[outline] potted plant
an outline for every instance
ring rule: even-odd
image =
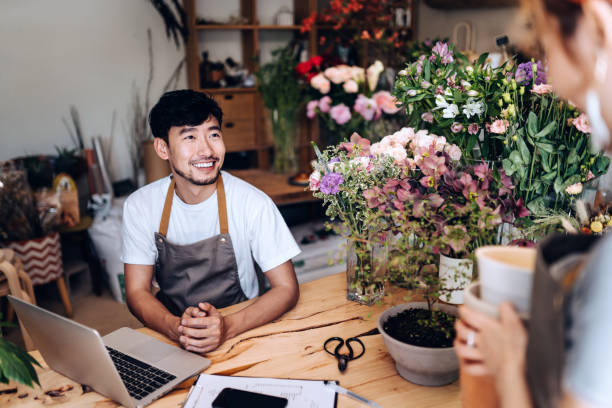
[[[26,352],[0,336],[0,383],[8,384],[12,380],[25,385],[32,387],[34,383],[40,386],[39,380],[34,365],[40,366],[40,364]],[[10,323],[0,321],[0,327],[15,327]],[[3,316],[0,313],[0,318]]]
[[[296,143],[296,123],[302,100],[302,88],[298,81],[295,69],[297,63],[293,48],[289,46],[272,51],[272,61],[260,67],[256,74],[258,81],[258,90],[262,95],[264,103],[270,116],[274,140],[274,171],[280,173],[294,173],[297,169],[297,164],[295,151]]]
[[[452,349],[454,315],[457,311],[453,307],[437,304],[442,296],[447,296],[463,289],[454,281],[466,278],[461,275],[449,279],[438,274],[437,258],[442,254],[449,256],[465,256],[484,239],[495,239],[497,227],[504,217],[512,218],[520,208],[512,197],[512,182],[502,171],[494,172],[484,163],[474,166],[461,167],[461,151],[457,145],[449,144],[444,137],[433,135],[424,130],[416,132],[410,128],[405,128],[395,134],[384,138],[370,147],[370,154],[393,157],[394,149],[404,149],[401,177],[388,179],[382,184],[365,191],[368,207],[376,210],[370,219],[379,218],[383,225],[389,225],[397,237],[394,244],[404,282],[417,289],[427,302],[409,303],[392,308],[383,313],[379,320],[379,327],[389,351],[395,360],[398,372],[406,379],[422,385],[441,385],[454,381],[458,375],[458,364]]]
[[[393,157],[388,155],[380,156],[372,155],[370,151],[370,142],[354,133],[350,141],[329,147],[322,152],[314,144],[317,160],[313,162],[314,170],[310,176],[309,184],[314,196],[321,199],[326,210],[326,214],[333,221],[338,219],[340,224],[334,224],[338,233],[347,238],[348,245],[347,256],[347,299],[370,305],[383,297],[386,282],[388,242],[383,239],[387,234],[384,228],[374,228],[370,221],[374,210],[368,206],[364,191],[379,185],[389,178],[398,178],[401,172],[401,168]]]

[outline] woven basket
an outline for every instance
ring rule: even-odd
[[[22,241],[15,241],[8,244],[9,248],[13,249],[22,262],[25,271],[30,277],[34,285],[41,285],[57,279],[63,274],[63,267],[60,241],[58,231],[44,237]]]

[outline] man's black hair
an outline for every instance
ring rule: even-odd
[[[209,96],[204,93],[191,90],[178,90],[165,93],[151,110],[149,117],[149,122],[152,133],[155,138],[161,138],[168,144],[169,131],[172,126],[197,126],[203,123],[211,117],[217,118],[220,127],[222,124],[222,112],[218,104]]]

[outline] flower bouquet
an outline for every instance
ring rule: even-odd
[[[400,110],[395,97],[385,90],[378,90],[379,77],[384,70],[382,63],[377,61],[366,69],[357,66],[339,65],[322,70],[320,57],[314,57],[302,65],[298,65],[297,70],[309,84],[310,100],[307,105],[307,118],[312,119],[319,116],[332,136],[331,144],[336,144],[342,141],[346,141],[354,131],[362,135],[370,135],[369,138],[377,138],[373,134],[375,123],[392,119]]]
[[[384,239],[385,233],[384,228],[378,229],[372,228],[371,219],[374,210],[368,206],[364,191],[371,189],[388,179],[399,177],[401,170],[397,163],[402,159],[402,149],[396,149],[397,157],[391,155],[377,156],[370,153],[370,141],[353,133],[350,141],[329,147],[322,152],[314,145],[317,158],[313,163],[314,170],[310,177],[310,187],[315,197],[322,199],[327,215],[332,220],[340,220],[339,232],[347,238],[349,248],[347,256],[347,298],[361,303],[372,304],[383,296],[386,278],[386,266],[387,258],[385,254],[388,246]]]
[[[425,287],[425,296],[430,306],[444,291],[448,292],[460,289],[438,277],[436,265],[440,255],[458,259],[470,258],[475,248],[481,245],[498,242],[498,227],[502,221],[510,221],[527,213],[523,206],[514,200],[512,180],[500,169],[492,169],[484,162],[475,165],[461,166],[461,152],[458,146],[448,143],[444,137],[431,134],[424,130],[416,132],[409,127],[400,131],[406,139],[401,176],[397,178],[389,178],[382,184],[364,192],[369,208],[374,209],[384,226],[392,220],[391,229],[397,237],[394,243],[396,254],[391,261],[396,273],[393,279],[411,287]],[[397,136],[392,135],[371,146],[370,152],[374,154],[390,155],[387,145],[395,143]],[[460,280],[461,276],[451,278]]]

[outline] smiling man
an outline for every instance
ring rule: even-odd
[[[221,170],[225,154],[225,146],[221,130],[222,112],[216,102],[205,94],[189,90],[181,90],[165,93],[150,112],[149,119],[157,155],[170,163],[171,175],[143,187],[131,195],[124,204],[123,223],[123,255],[127,303],[133,314],[147,326],[178,342],[187,350],[202,354],[215,349],[225,340],[277,318],[295,305],[300,294],[291,261],[300,251],[278,210],[269,197],[251,185]],[[238,312],[223,316],[216,310],[255,297],[255,301]],[[256,271],[257,266],[264,272],[270,284],[270,289],[264,293],[259,286]],[[151,290],[154,276],[160,289],[155,296]]]

